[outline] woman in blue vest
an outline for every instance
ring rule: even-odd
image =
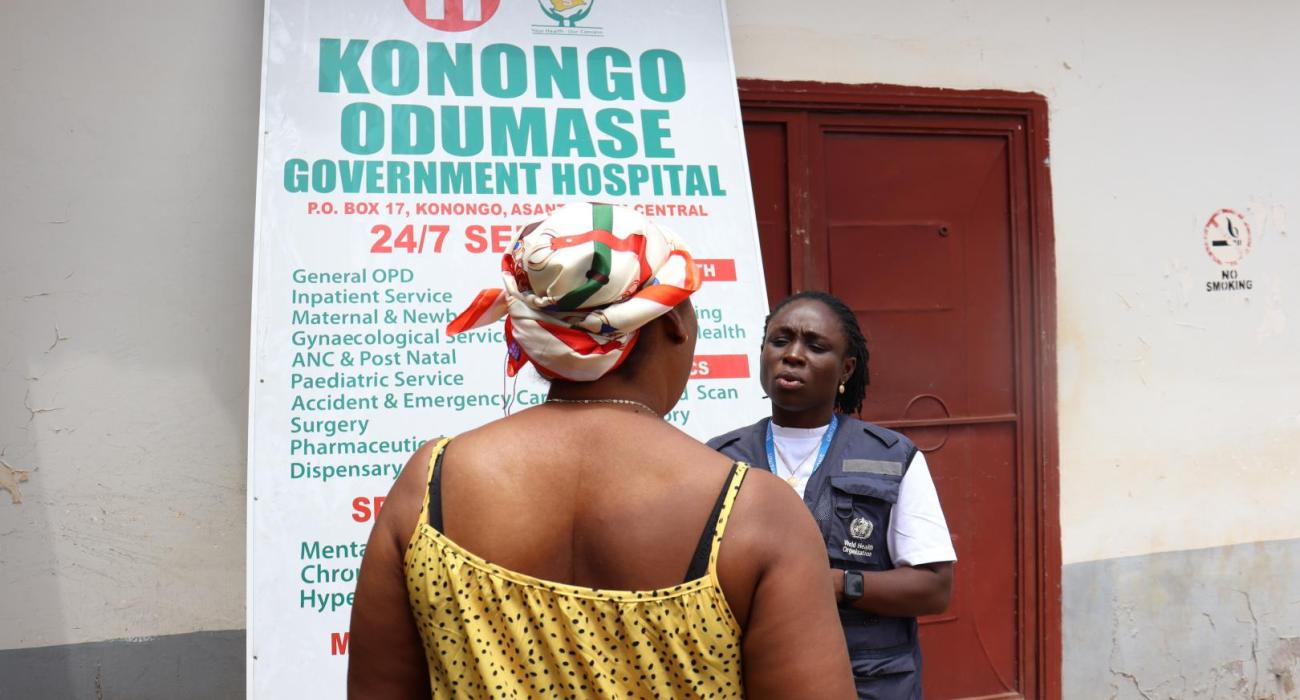
[[[868,379],[866,342],[853,313],[841,300],[821,292],[801,292],[782,301],[766,320],[760,359],[760,382],[771,401],[772,417],[712,439],[709,445],[730,457],[773,472],[802,496],[821,529],[829,560],[828,574],[835,588],[859,697],[886,700],[922,698],[916,616],[943,612],[949,603],[955,554],[924,455],[902,434],[852,418],[861,408]]]

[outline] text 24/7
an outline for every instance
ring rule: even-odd
[[[406,224],[396,230],[387,224],[376,224],[369,229],[375,239],[369,252],[378,254],[401,253],[442,253],[446,245],[454,245],[451,226],[441,224]],[[500,224],[486,225],[470,224],[458,232],[463,240],[464,250],[470,253],[504,253],[518,227],[512,224]]]

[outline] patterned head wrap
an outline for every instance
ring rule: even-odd
[[[543,376],[578,381],[595,381],[620,365],[634,346],[640,328],[688,298],[700,285],[701,277],[685,244],[667,229],[659,227],[634,210],[611,205],[582,203],[561,207],[534,227],[523,229],[501,261],[505,289],[487,289],[479,293],[470,306],[447,326],[449,336],[506,318],[507,374],[512,377],[530,360]]]

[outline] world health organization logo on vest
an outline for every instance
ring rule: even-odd
[[[579,27],[578,23],[583,21],[591,14],[597,0],[537,0],[542,13],[556,24],[550,25],[533,25],[533,34],[556,34],[590,36],[603,36],[602,28],[586,25]]]
[[[850,523],[850,533],[853,538],[858,539],[864,539],[869,538],[874,530],[874,523],[864,517],[857,517]]]

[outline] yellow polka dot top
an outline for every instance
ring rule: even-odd
[[[719,497],[683,584],[668,588],[640,591],[602,590],[543,580],[499,567],[467,551],[442,534],[439,467],[447,439],[438,444],[430,461],[429,484],[419,521],[405,554],[404,565],[411,607],[422,638],[433,698],[743,698],[740,649],[741,631],[724,598],[716,572],[717,556],[730,511],[748,467],[736,463]]]

